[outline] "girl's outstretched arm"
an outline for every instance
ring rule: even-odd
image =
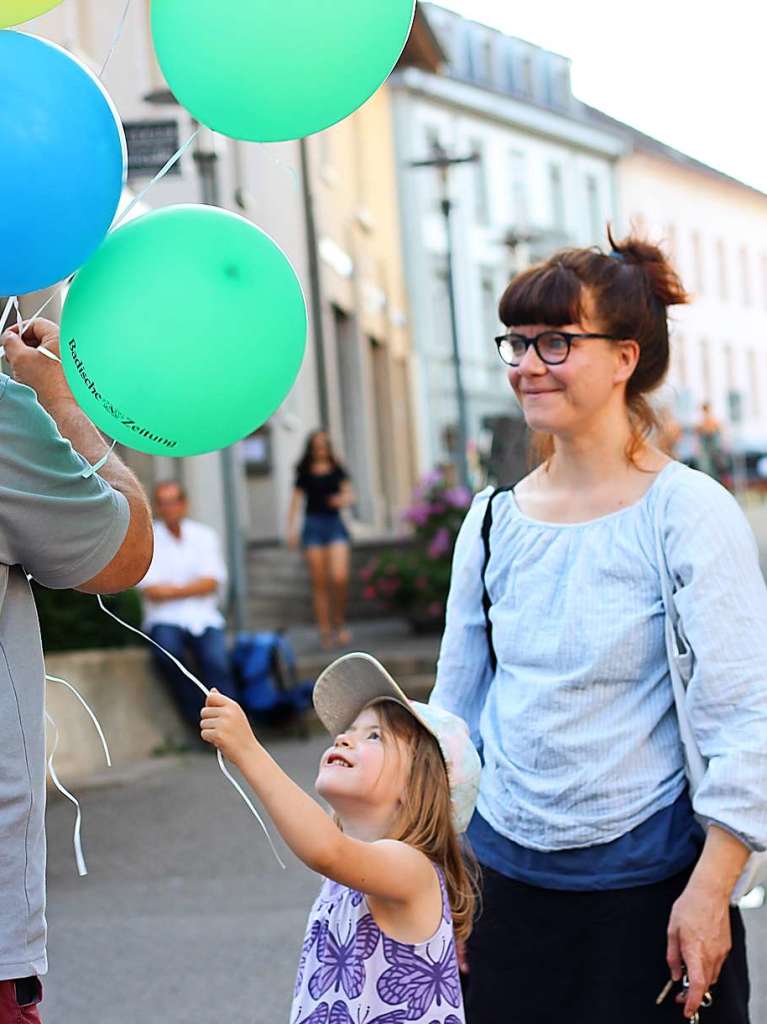
[[[344,835],[325,811],[284,772],[257,740],[243,711],[236,702],[213,689],[207,700],[201,719],[201,738],[217,747],[225,757],[238,767],[263,804],[286,843],[307,866],[326,877],[382,900],[409,904],[435,885],[435,871],[425,854],[401,842],[388,840],[365,842]]]

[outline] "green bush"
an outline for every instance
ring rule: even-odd
[[[39,617],[44,651],[48,653],[105,648],[120,648],[142,644],[142,640],[108,616],[99,606],[96,596],[69,590],[64,591],[50,590],[34,582],[32,586]],[[138,591],[129,590],[123,593],[103,598],[106,607],[130,625],[136,627],[140,626],[142,615],[141,603]]]

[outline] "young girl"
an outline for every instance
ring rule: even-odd
[[[335,739],[321,760],[315,789],[335,810],[335,822],[282,771],[256,739],[238,704],[213,690],[202,713],[201,734],[241,770],[295,854],[326,879],[311,912],[299,965],[290,1024],[399,1024],[407,1021],[428,1024],[465,1024],[455,945],[470,933],[474,904],[474,886],[462,856],[458,835],[467,827],[477,795],[480,762],[463,721],[450,713],[410,701],[376,659],[364,654],[349,654],[335,661],[316,681],[313,700],[320,719]]]

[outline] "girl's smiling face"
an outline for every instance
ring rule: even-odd
[[[316,783],[316,791],[341,815],[351,812],[357,814],[367,808],[377,816],[395,818],[410,773],[411,753],[408,744],[384,726],[374,705],[363,710],[345,732],[338,735],[334,743],[322,757]]]

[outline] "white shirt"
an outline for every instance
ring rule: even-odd
[[[147,574],[139,585],[141,589],[161,585],[185,586],[202,578],[213,578],[219,582],[219,591],[202,596],[187,597],[169,601],[153,602],[144,597],[144,630],[159,624],[179,626],[195,635],[202,635],[208,627],[223,628],[225,621],[218,607],[220,589],[227,584],[227,572],[218,536],[212,528],[189,519],[183,519],[179,537],[175,537],[163,522],[154,522],[154,556]]]

